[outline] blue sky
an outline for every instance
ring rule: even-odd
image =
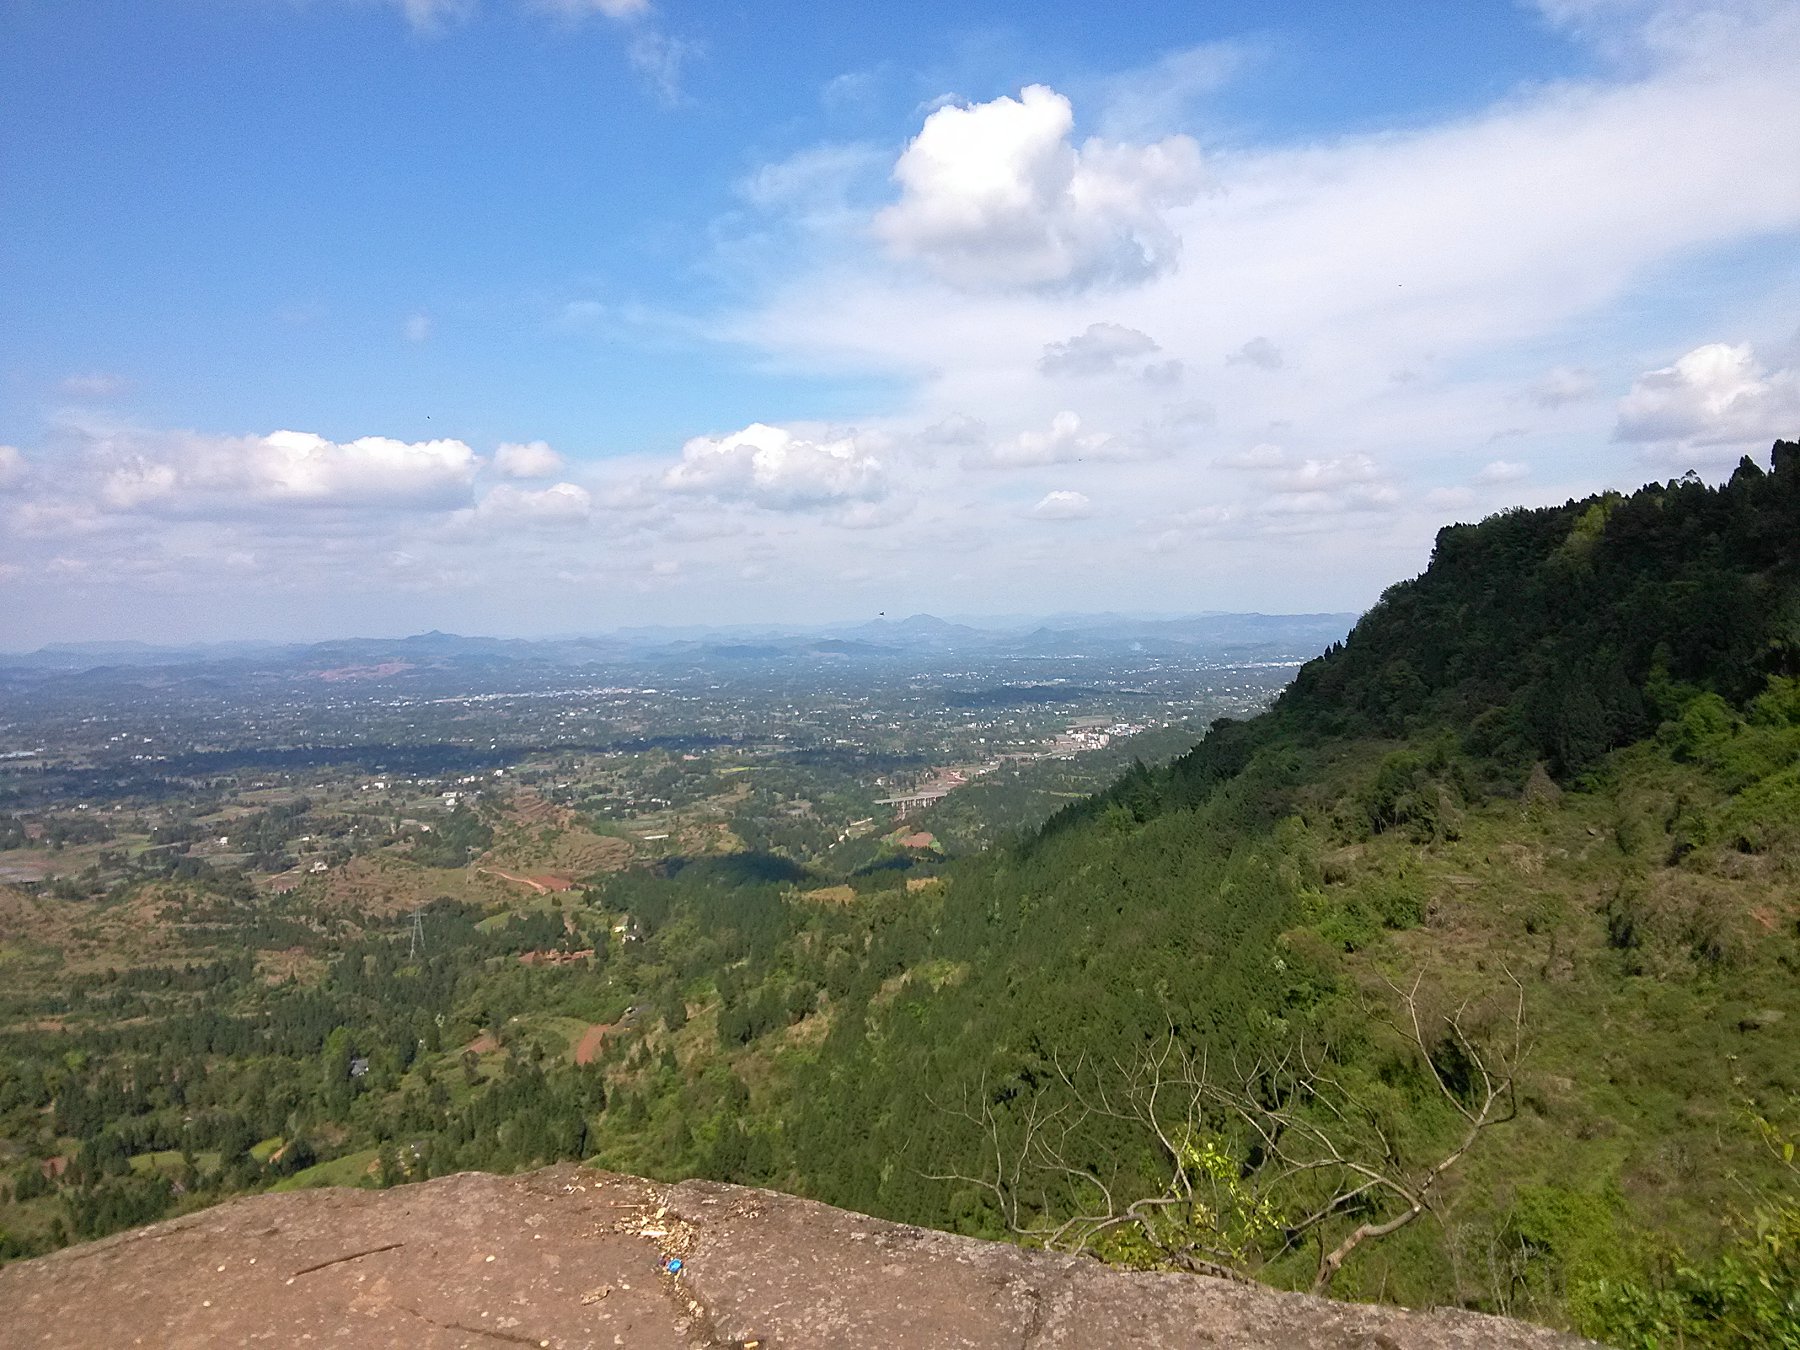
[[[1442,522],[1693,469],[1712,476],[1799,426],[1800,11],[1772,0],[1541,0],[1541,4],[700,5],[668,0],[5,0],[0,28],[0,647],[79,638],[301,637],[428,628],[534,634],[658,622],[827,619],[901,610],[1360,608],[1423,561]]]

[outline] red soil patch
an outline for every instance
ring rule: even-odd
[[[492,1053],[500,1048],[496,1039],[490,1034],[484,1033],[465,1047],[465,1052],[480,1055]]]
[[[592,1063],[604,1046],[606,1036],[614,1027],[610,1024],[593,1024],[584,1032],[575,1050],[575,1062],[580,1065],[586,1065]]]
[[[928,832],[918,832],[901,838],[898,842],[901,847],[912,849],[924,849],[932,847],[936,841],[934,835]]]

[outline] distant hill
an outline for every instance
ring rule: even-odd
[[[180,672],[179,678],[268,674],[307,679],[321,672],[347,671],[359,679],[409,684],[457,671],[516,672],[527,677],[598,671],[614,666],[786,664],[819,660],[915,661],[955,653],[999,657],[1011,655],[1154,653],[1191,656],[1200,652],[1224,659],[1301,659],[1345,634],[1356,617],[1348,614],[1218,615],[1148,620],[1116,616],[1068,616],[1025,630],[1004,623],[983,627],[917,614],[903,620],[809,627],[633,629],[589,637],[530,640],[457,635],[435,631],[398,638],[345,638],[306,644],[238,643],[162,646],[140,643],[52,644],[32,653],[0,656],[0,680],[94,672],[126,684]]]

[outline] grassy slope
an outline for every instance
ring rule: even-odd
[[[1321,884],[1311,923],[1296,933],[1352,940],[1360,950],[1331,956],[1343,976],[1342,1002],[1392,1006],[1384,978],[1407,983],[1420,972],[1448,998],[1491,994],[1507,969],[1525,984],[1530,1046],[1521,1075],[1522,1110],[1516,1122],[1492,1133],[1451,1179],[1440,1227],[1350,1267],[1340,1293],[1422,1300],[1448,1298],[1557,1320],[1570,1291],[1596,1278],[1636,1275],[1669,1243],[1705,1252],[1726,1237],[1721,1220],[1782,1177],[1746,1120],[1746,1108],[1781,1115],[1800,1086],[1792,1029],[1800,1024],[1799,855],[1785,847],[1753,856],[1716,843],[1671,859],[1678,803],[1728,811],[1731,798],[1703,766],[1677,763],[1651,745],[1614,755],[1582,790],[1489,800],[1461,811],[1452,838],[1419,840],[1400,829],[1348,844],[1325,820],[1301,836],[1319,852]],[[1419,903],[1419,925],[1372,934],[1342,916],[1391,909],[1396,889]],[[1336,784],[1352,801],[1375,767],[1348,753]],[[1620,923],[1627,910],[1639,916],[1631,932]]]
[[[1336,1292],[1408,1303],[1463,1303],[1566,1323],[1571,1293],[1598,1279],[1640,1276],[1672,1244],[1703,1254],[1725,1239],[1724,1219],[1783,1178],[1747,1121],[1746,1108],[1790,1115],[1800,1076],[1791,1030],[1800,1024],[1800,853],[1785,845],[1754,855],[1721,841],[1673,855],[1675,836],[1698,811],[1729,816],[1734,800],[1710,769],[1646,744],[1613,755],[1579,791],[1551,788],[1459,804],[1454,825],[1423,838],[1401,827],[1372,835],[1355,821],[1393,741],[1335,742],[1307,767],[1303,800],[1263,839],[1290,904],[1274,947],[1327,991],[1291,1015],[1295,1027],[1340,1043],[1350,1063],[1373,1077],[1399,1074],[1400,1061],[1369,1023],[1395,1010],[1387,980],[1407,984],[1422,973],[1436,1006],[1495,1001],[1510,970],[1525,986],[1530,1047],[1520,1077],[1521,1111],[1451,1175],[1435,1217],[1351,1261]],[[972,1130],[918,1099],[925,1083],[939,1105],[983,1074],[995,1084],[1055,1054],[1123,1052],[1196,1004],[1168,976],[1180,961],[1204,966],[1215,929],[1199,919],[1183,956],[1181,915],[1158,919],[1139,886],[1135,912],[1067,929],[1086,953],[1067,965],[1019,971],[1029,939],[991,946],[967,987],[944,991],[914,980],[896,997],[883,990],[800,1078],[802,1098],[853,1082],[836,1111],[873,1125],[860,1149],[796,1158],[789,1183],[831,1199],[998,1236],[994,1214],[969,1210],[970,1196],[915,1180],[980,1145]],[[1219,887],[1220,869],[1181,843],[1210,824],[1206,808],[1159,818],[1130,832],[1064,842],[1094,874],[1112,873],[1131,907],[1132,857],[1151,856],[1171,892]],[[946,908],[993,898],[986,879],[952,876]],[[1310,1256],[1274,1263],[1266,1277],[1301,1284],[1312,1273]],[[1396,1113],[1430,1105],[1416,1081],[1406,1085]],[[946,960],[944,931],[916,969]],[[887,1155],[881,1183],[854,1173]],[[1080,899],[1039,892],[1045,910]],[[1268,940],[1255,924],[1240,930],[1251,947]]]

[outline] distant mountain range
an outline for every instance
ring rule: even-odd
[[[24,654],[0,654],[0,672],[13,679],[154,668],[198,668],[237,676],[277,672],[353,680],[399,679],[417,670],[525,668],[562,669],[614,665],[907,660],[958,654],[989,657],[1190,656],[1198,653],[1241,661],[1297,659],[1313,655],[1346,635],[1357,616],[1345,613],[1275,615],[1214,612],[1175,617],[1104,614],[952,621],[926,614],[841,625],[630,628],[592,636],[522,639],[467,636],[433,631],[400,638],[345,638],[312,643],[234,642],[161,646],[142,642],[58,643]]]

